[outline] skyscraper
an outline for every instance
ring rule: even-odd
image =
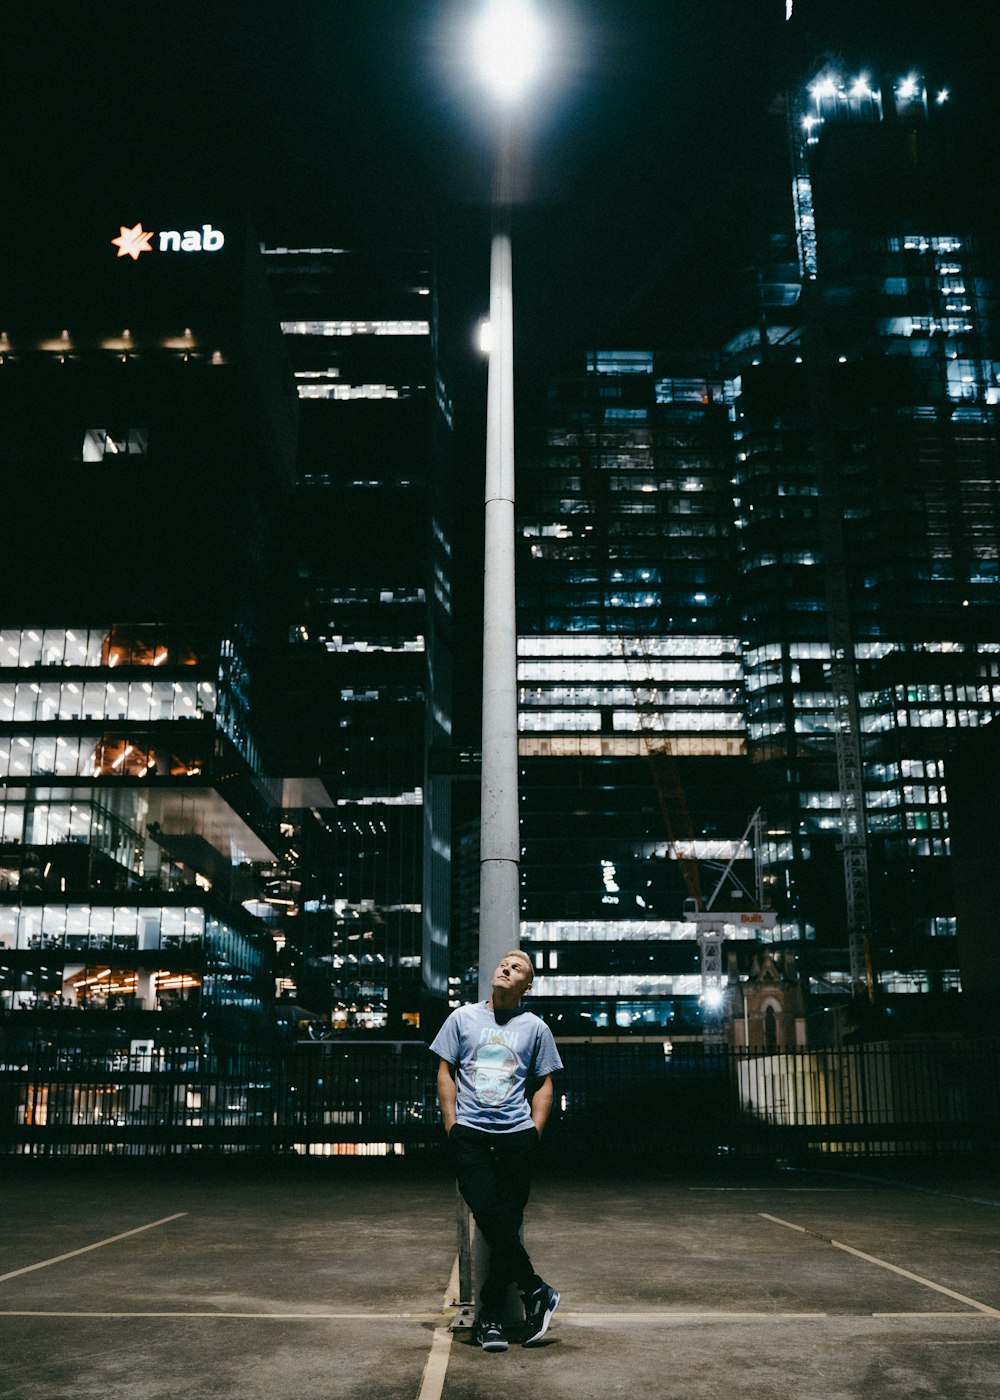
[[[412,1031],[420,1024],[424,949],[443,996],[448,923],[449,808],[447,785],[434,782],[434,757],[447,742],[450,728],[449,674],[450,550],[447,497],[442,484],[447,469],[450,408],[433,357],[433,292],[427,252],[373,242],[363,249],[265,247],[265,259],[292,365],[301,415],[294,516],[296,581],[287,662],[281,675],[281,701],[292,705],[281,743],[286,768],[320,775],[330,796],[312,802],[296,816],[297,835],[311,844],[306,884],[295,892],[299,917],[286,928],[295,964],[288,969],[288,992],[340,1029]]]
[[[903,1024],[925,1023],[931,1003],[905,994],[935,992],[933,1015],[941,1018],[960,983],[956,907],[950,875],[947,772],[959,731],[987,723],[997,711],[998,386],[992,285],[967,199],[949,183],[947,101],[914,72],[885,84],[828,65],[786,100],[793,155],[789,204],[769,211],[774,232],[747,281],[741,319],[727,344],[697,370],[642,351],[593,353],[584,374],[555,387],[522,483],[521,674],[524,933],[552,1011],[610,1026],[662,1023],[707,989],[682,904],[707,896],[712,860],[741,879],[714,908],[762,894],[770,913],[759,925],[729,919],[726,934],[793,943],[820,1007],[838,992],[878,993]],[[755,809],[763,811],[753,850],[738,843]]]
[[[742,839],[753,809],[742,699],[740,634],[732,599],[736,548],[731,485],[733,387],[708,361],[674,364],[646,352],[594,352],[581,376],[566,376],[552,387],[544,440],[520,471],[519,688],[523,855],[522,941],[537,963],[534,993],[556,1025],[656,1029],[689,1016],[702,990],[695,924],[684,920],[685,900],[698,900],[711,867],[718,875],[732,859],[743,884],[727,881],[724,904],[754,908],[751,851]]]
[[[256,892],[255,868],[276,856],[275,791],[263,772],[254,711],[255,666],[276,625],[271,599],[294,458],[294,410],[255,245],[241,221],[212,209],[213,223],[166,209],[147,231],[132,212],[80,224],[58,267],[33,277],[29,242],[20,279],[10,278],[0,360],[9,518],[0,652],[1,992],[9,1043],[108,1048],[260,1040],[273,994],[269,939],[243,905]]]
[[[862,925],[871,925],[883,992],[957,988],[956,917],[950,877],[946,771],[958,731],[991,720],[1000,696],[991,682],[996,645],[997,471],[994,299],[965,191],[950,175],[948,96],[914,72],[884,82],[828,64],[786,99],[793,156],[795,246],[785,244],[786,263],[759,269],[755,282],[756,326],[731,343],[727,367],[739,385],[736,476],[743,622],[747,645],[749,747],[765,786],[772,831],[765,854],[769,883],[797,913],[803,934],[830,943],[839,924],[848,931],[848,978],[871,979],[859,956]]]

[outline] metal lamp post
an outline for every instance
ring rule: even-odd
[[[493,972],[504,953],[519,945],[520,901],[516,657],[513,364],[513,305],[511,240],[513,109],[537,73],[542,47],[541,27],[529,0],[487,0],[474,31],[476,67],[497,107],[497,139],[492,194],[485,510],[480,871],[479,998],[490,997]],[[459,1279],[463,1297],[477,1299],[488,1268],[488,1245],[477,1227],[470,1241],[468,1209],[461,1202],[459,1219],[460,1269],[465,1261],[470,1277]],[[511,1289],[507,1320],[518,1321],[522,1315],[516,1290]],[[456,1325],[470,1325],[475,1305]]]
[[[486,448],[480,891],[479,997],[489,997],[492,973],[504,952],[518,946],[520,904],[516,660],[512,270],[510,223],[512,199],[512,111],[538,72],[542,48],[541,27],[529,0],[492,0],[483,11],[475,32],[477,67],[498,107],[499,133],[493,184],[490,280],[490,332]]]

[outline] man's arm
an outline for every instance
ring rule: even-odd
[[[440,1059],[437,1076],[437,1091],[445,1132],[449,1133],[456,1120],[456,1112],[457,1090],[455,1080],[455,1067],[444,1059]]]
[[[531,1102],[531,1118],[540,1137],[543,1131],[551,1110],[553,1098],[553,1081],[551,1075],[545,1075],[538,1083],[534,1091]]]

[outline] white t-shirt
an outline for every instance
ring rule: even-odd
[[[458,1124],[491,1132],[519,1132],[532,1124],[526,1089],[531,1083],[563,1067],[550,1030],[536,1014],[520,1009],[500,1021],[485,1001],[464,1005],[450,1014],[429,1049],[456,1069]]]

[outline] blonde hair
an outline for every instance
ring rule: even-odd
[[[528,970],[528,981],[530,986],[533,981],[534,975],[534,967],[531,959],[522,949],[512,949],[502,955],[501,961],[506,958],[516,957],[522,960],[526,963]]]

